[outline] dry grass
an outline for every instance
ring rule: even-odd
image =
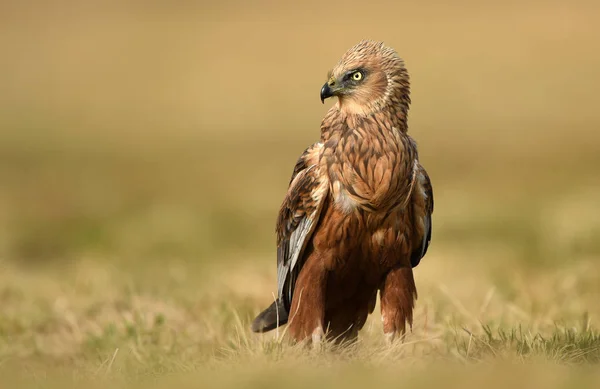
[[[355,387],[392,385],[425,388],[442,383],[448,387],[598,387],[600,354],[600,306],[600,181],[600,115],[598,105],[600,54],[596,49],[600,31],[593,17],[599,8],[591,3],[527,2],[470,3],[465,0],[453,5],[332,2],[291,6],[260,3],[223,2],[219,5],[105,2],[33,7],[7,3],[0,4],[0,85],[0,382],[28,386],[171,387]],[[258,336],[249,332],[249,320],[270,301],[275,287],[274,219],[298,153],[318,137],[318,124],[325,111],[316,95],[327,71],[345,49],[363,37],[381,38],[398,49],[407,61],[413,80],[413,103],[409,124],[434,184],[436,203],[433,244],[416,273],[419,296],[414,327],[403,344],[385,348],[378,313],[369,319],[357,346],[313,352],[287,343],[281,332]]]

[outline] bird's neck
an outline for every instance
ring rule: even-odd
[[[351,104],[340,104],[339,102],[330,109],[323,120],[321,126],[321,139],[325,142],[331,138],[343,136],[347,133],[363,127],[365,123],[373,122],[377,125],[367,126],[375,130],[380,135],[392,135],[391,132],[408,133],[407,121],[408,105],[402,101],[394,99],[395,104],[387,104],[383,106],[377,106],[369,107],[368,111]]]

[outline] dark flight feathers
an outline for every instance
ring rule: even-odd
[[[285,308],[281,299],[278,299],[256,317],[252,323],[251,330],[256,333],[268,332],[282,325],[287,324],[288,318],[288,312]]]

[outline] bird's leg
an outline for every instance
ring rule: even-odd
[[[313,349],[320,349],[325,335],[323,328],[320,324],[312,333],[312,345]]]
[[[414,303],[417,295],[411,266],[401,266],[393,269],[386,275],[380,288],[381,300],[381,307],[384,335],[385,333],[386,343],[392,344],[398,335],[404,335],[407,322],[412,329],[413,311]]]
[[[386,345],[390,346],[394,344],[394,342],[396,339],[396,333],[395,331],[389,332],[385,332],[385,329],[384,331],[384,337]]]

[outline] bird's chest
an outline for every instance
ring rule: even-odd
[[[363,210],[369,212],[387,212],[391,208],[397,206],[402,197],[406,197],[411,179],[409,158],[403,144],[394,140],[385,140],[374,138],[349,137],[340,141],[327,157],[327,170],[331,184],[331,191],[335,206],[345,213],[350,213],[356,210]]]

